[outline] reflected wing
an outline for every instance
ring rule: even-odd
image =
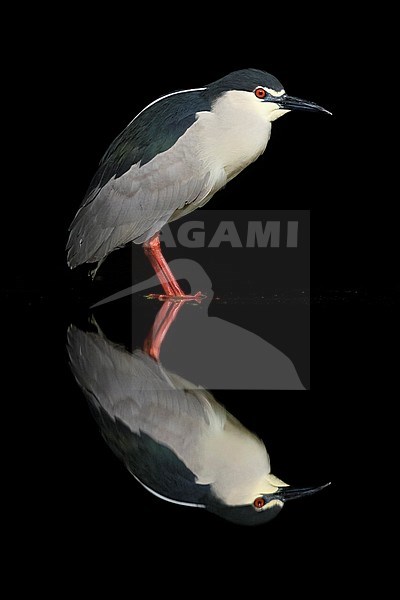
[[[85,333],[71,325],[68,331],[68,350],[72,371],[83,392],[92,405],[103,410],[114,420],[119,420],[127,426],[131,432],[138,434],[142,432],[158,442],[166,445],[187,461],[197,440],[202,437],[207,430],[223,429],[226,421],[226,412],[205,389],[195,386],[176,376],[171,377],[160,365],[147,355],[139,350],[131,354],[124,349],[111,343],[100,333]]]

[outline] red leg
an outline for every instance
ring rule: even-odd
[[[149,298],[156,298],[160,300],[166,300],[170,299],[177,300],[195,300],[199,302],[201,301],[202,295],[200,291],[195,295],[185,295],[175,278],[168,264],[162,254],[160,243],[159,235],[157,234],[143,244],[145,253],[154,269],[157,276],[162,286],[165,293],[164,295],[157,295],[153,294],[149,295]]]
[[[153,325],[144,343],[144,351],[153,358],[158,361],[160,356],[161,346],[169,329],[185,302],[176,302],[166,301],[161,308],[156,317]]]

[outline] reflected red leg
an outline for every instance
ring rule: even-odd
[[[199,302],[201,301],[202,295],[200,291],[195,295],[185,295],[175,278],[168,264],[162,254],[159,236],[158,234],[143,244],[144,250],[162,286],[165,293],[164,295],[151,294],[148,298],[155,298],[161,300],[166,300],[170,299],[177,300],[195,300]]]
[[[144,343],[144,351],[158,362],[160,355],[161,346],[169,330],[177,315],[183,306],[185,302],[176,302],[166,301],[161,308],[156,317],[153,325]]]

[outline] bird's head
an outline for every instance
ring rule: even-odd
[[[255,526],[267,523],[276,517],[280,512],[287,501],[301,498],[312,495],[330,486],[330,483],[320,486],[303,488],[293,487],[287,485],[271,474],[270,474],[264,487],[267,491],[264,493],[254,493],[254,498],[251,503],[238,506],[232,505],[227,505],[222,502],[217,502],[207,507],[208,510],[227,520],[236,524],[247,526]]]
[[[222,78],[210,84],[206,88],[213,102],[220,101],[225,102],[229,100],[233,105],[239,106],[258,113],[271,123],[289,111],[298,110],[314,112],[318,111],[330,114],[332,113],[313,102],[288,95],[279,80],[269,73],[255,69],[246,69],[233,72]]]

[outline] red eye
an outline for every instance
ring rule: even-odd
[[[255,94],[257,98],[262,99],[264,99],[265,98],[267,94],[266,90],[262,87],[257,87],[254,91]]]
[[[265,507],[266,503],[265,499],[262,497],[258,497],[254,502],[254,507],[259,510],[260,510]]]

